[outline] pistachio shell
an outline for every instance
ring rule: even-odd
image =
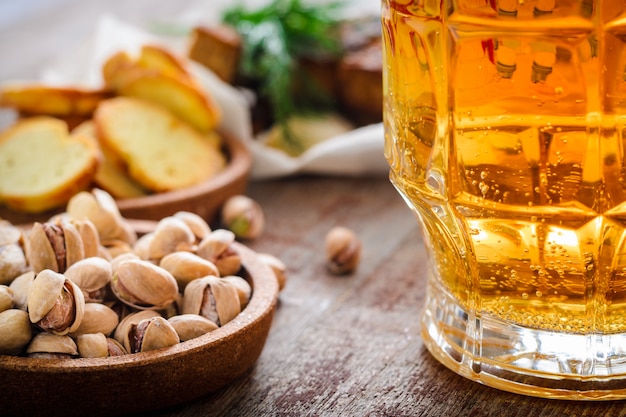
[[[80,357],[87,358],[109,357],[109,352],[108,345],[106,336],[101,333],[92,333],[90,334],[82,334],[76,337],[76,341],[77,349]]]
[[[3,246],[11,244],[18,244],[22,238],[22,234],[21,230],[9,222],[10,221],[0,219],[0,246]]]
[[[32,227],[28,236],[26,248],[26,253],[28,261],[35,273],[37,273],[45,269],[49,269],[58,272],[59,268],[57,261],[55,252],[50,241],[47,236],[42,223],[35,222]]]
[[[241,307],[239,297],[237,291],[234,286],[218,277],[210,276],[194,280],[187,285],[184,292],[182,314],[198,314],[207,318],[215,322],[218,326],[222,326],[229,322],[241,312]]]
[[[60,354],[66,356],[74,356],[78,355],[78,350],[76,344],[72,338],[66,335],[59,335],[51,333],[43,332],[34,336],[26,351],[29,355],[36,354]]]
[[[150,242],[148,249],[148,255],[149,259],[161,259],[166,255],[181,250],[191,250],[195,242],[195,236],[187,224],[182,220],[172,216],[163,218],[159,221],[154,231],[154,235]]]
[[[106,338],[108,349],[108,356],[119,356],[127,354],[127,352],[125,348],[116,340],[112,338]]]
[[[169,318],[168,320],[172,326],[173,326],[177,333],[181,342],[198,337],[218,328],[218,326],[212,321],[205,317],[195,314],[181,314]]]
[[[210,233],[211,229],[207,222],[202,217],[195,213],[186,211],[179,211],[172,216],[180,219],[184,221],[193,233],[198,241],[202,239]]]
[[[85,258],[94,257],[98,256],[100,247],[101,247],[100,240],[97,229],[95,227],[92,222],[87,219],[82,220],[72,219],[70,222],[72,223],[80,235],[83,245]]]
[[[76,335],[94,333],[102,333],[107,336],[111,334],[117,326],[119,322],[119,317],[116,312],[105,304],[97,303],[85,303],[83,318],[77,329],[73,331],[71,335]]]
[[[139,238],[137,240],[133,246],[133,252],[141,259],[146,260],[150,260],[150,247],[154,238],[154,232],[150,232],[145,234]]]
[[[27,299],[28,293],[33,282],[36,274],[32,271],[28,271],[14,279],[9,286],[9,287],[13,292],[15,307],[22,310],[27,311]]]
[[[134,253],[130,252],[128,253],[124,253],[120,254],[113,258],[110,262],[112,273],[116,272],[119,265],[121,263],[127,260],[140,260],[140,258]]]
[[[141,309],[150,308],[163,308],[174,301],[178,293],[178,286],[176,281],[172,275],[164,269],[147,261],[141,260],[128,260],[118,265],[111,282],[111,288],[114,294],[123,302],[133,307]]]
[[[244,239],[254,239],[260,236],[263,232],[265,221],[264,213],[259,203],[249,197],[242,195],[236,195],[227,199],[223,206],[221,211],[222,223],[238,237]]]
[[[11,309],[0,312],[0,354],[17,355],[21,353],[31,340],[32,334],[31,326],[28,315],[25,311],[16,309]]]
[[[260,260],[264,263],[269,266],[274,273],[277,279],[279,286],[279,290],[284,289],[287,279],[286,274],[287,269],[285,264],[278,258],[270,254],[264,253],[258,253],[257,255]]]
[[[65,240],[66,260],[66,269],[80,260],[85,258],[84,248],[81,235],[74,225],[68,222],[61,222],[61,226],[63,230]],[[64,273],[66,270],[58,271]]]
[[[97,257],[89,257],[81,260],[68,268],[64,275],[78,286],[84,293],[86,301],[102,301],[104,288],[110,283],[112,276],[112,268],[110,262],[104,259]]]
[[[251,297],[252,289],[249,283],[243,278],[239,276],[229,275],[231,276],[222,277],[221,279],[226,282],[230,284],[236,289],[240,302],[241,309],[243,310],[248,303]]]
[[[79,326],[83,318],[85,302],[83,294],[79,287],[62,274],[49,270],[45,270],[37,274],[30,287],[27,299],[29,317],[32,323],[36,324],[43,329],[61,335],[75,331]]]
[[[9,287],[5,285],[0,285],[0,312],[13,308],[15,304],[14,298],[14,294],[13,290]]]
[[[28,270],[28,266],[26,256],[21,246],[17,243],[8,243],[4,245],[0,245],[0,284],[8,284],[15,278]]]
[[[214,263],[222,276],[233,275],[238,273],[241,268],[241,259],[238,253],[232,249],[231,245],[235,240],[235,236],[233,232],[223,229],[217,229],[213,231],[200,242],[196,250],[196,254],[201,257]]]
[[[164,318],[159,316],[140,321],[138,324],[131,326],[129,338],[134,339],[140,339],[140,346],[131,346],[130,352],[143,352],[155,350],[175,345],[181,342],[174,327]]]
[[[160,317],[160,315],[157,311],[153,310],[144,310],[136,312],[127,315],[124,319],[121,320],[119,324],[116,328],[114,334],[114,339],[120,343],[124,348],[127,352],[131,352],[130,348],[129,333],[131,326],[135,325],[142,321],[142,320],[154,317]]]
[[[176,280],[180,290],[184,290],[185,286],[194,279],[203,277],[209,275],[219,275],[219,271],[213,263],[190,252],[178,251],[169,254],[162,258],[159,265],[172,274]]]
[[[66,208],[68,215],[75,219],[80,220],[87,219],[91,221],[97,230],[101,241],[104,245],[109,240],[118,238],[122,234],[121,216],[114,200],[105,192],[100,192],[95,189],[91,192],[83,191],[76,194],[69,200]]]

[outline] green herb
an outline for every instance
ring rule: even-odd
[[[222,20],[236,29],[243,39],[243,52],[239,70],[241,76],[257,82],[259,93],[267,97],[271,104],[274,120],[282,126],[285,139],[293,145],[297,146],[286,126],[286,122],[292,115],[309,113],[316,110],[327,108],[332,105],[332,98],[324,94],[314,81],[307,79],[305,74],[299,69],[299,58],[305,56],[337,55],[341,50],[336,30],[339,19],[339,9],[343,6],[338,2],[321,5],[306,5],[300,0],[276,0],[262,8],[250,11],[238,6],[226,11]]]

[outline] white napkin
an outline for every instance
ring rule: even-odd
[[[191,62],[190,68],[222,110],[224,115],[220,128],[226,132],[240,138],[249,146],[253,159],[251,179],[277,178],[302,173],[308,173],[324,175],[366,176],[387,176],[389,168],[383,154],[383,146],[384,138],[382,124],[366,126],[326,140],[311,147],[299,157],[291,157],[281,151],[269,147],[252,137],[252,131],[249,111],[245,97],[239,90],[223,82],[209,70],[198,64]],[[98,21],[93,35],[77,48],[66,53],[44,70],[41,77],[43,82],[60,85],[78,85],[97,87],[102,85],[101,68],[106,58],[121,49],[135,54],[143,43],[154,43],[164,45],[183,57],[187,51],[181,49],[187,45],[175,45],[167,40],[126,23],[112,15],[104,15]]]

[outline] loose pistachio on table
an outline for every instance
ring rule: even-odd
[[[327,233],[325,241],[326,246],[327,266],[330,272],[337,275],[346,274],[353,272],[359,264],[361,253],[361,242],[355,233],[351,230],[345,227],[338,226],[333,228]]]
[[[247,196],[243,195],[236,195],[227,199],[223,205],[221,211],[221,219],[224,226],[235,234],[238,238],[245,239],[254,239],[260,236],[264,230],[265,220],[265,216],[262,208],[259,203]]]

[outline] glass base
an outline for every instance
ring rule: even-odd
[[[613,400],[626,398],[626,334],[600,334],[586,335],[558,333],[526,328],[500,321],[492,317],[479,317],[463,309],[449,294],[431,283],[424,312],[422,316],[422,337],[427,348],[436,359],[453,371],[467,378],[501,390],[543,398],[575,400]]]

